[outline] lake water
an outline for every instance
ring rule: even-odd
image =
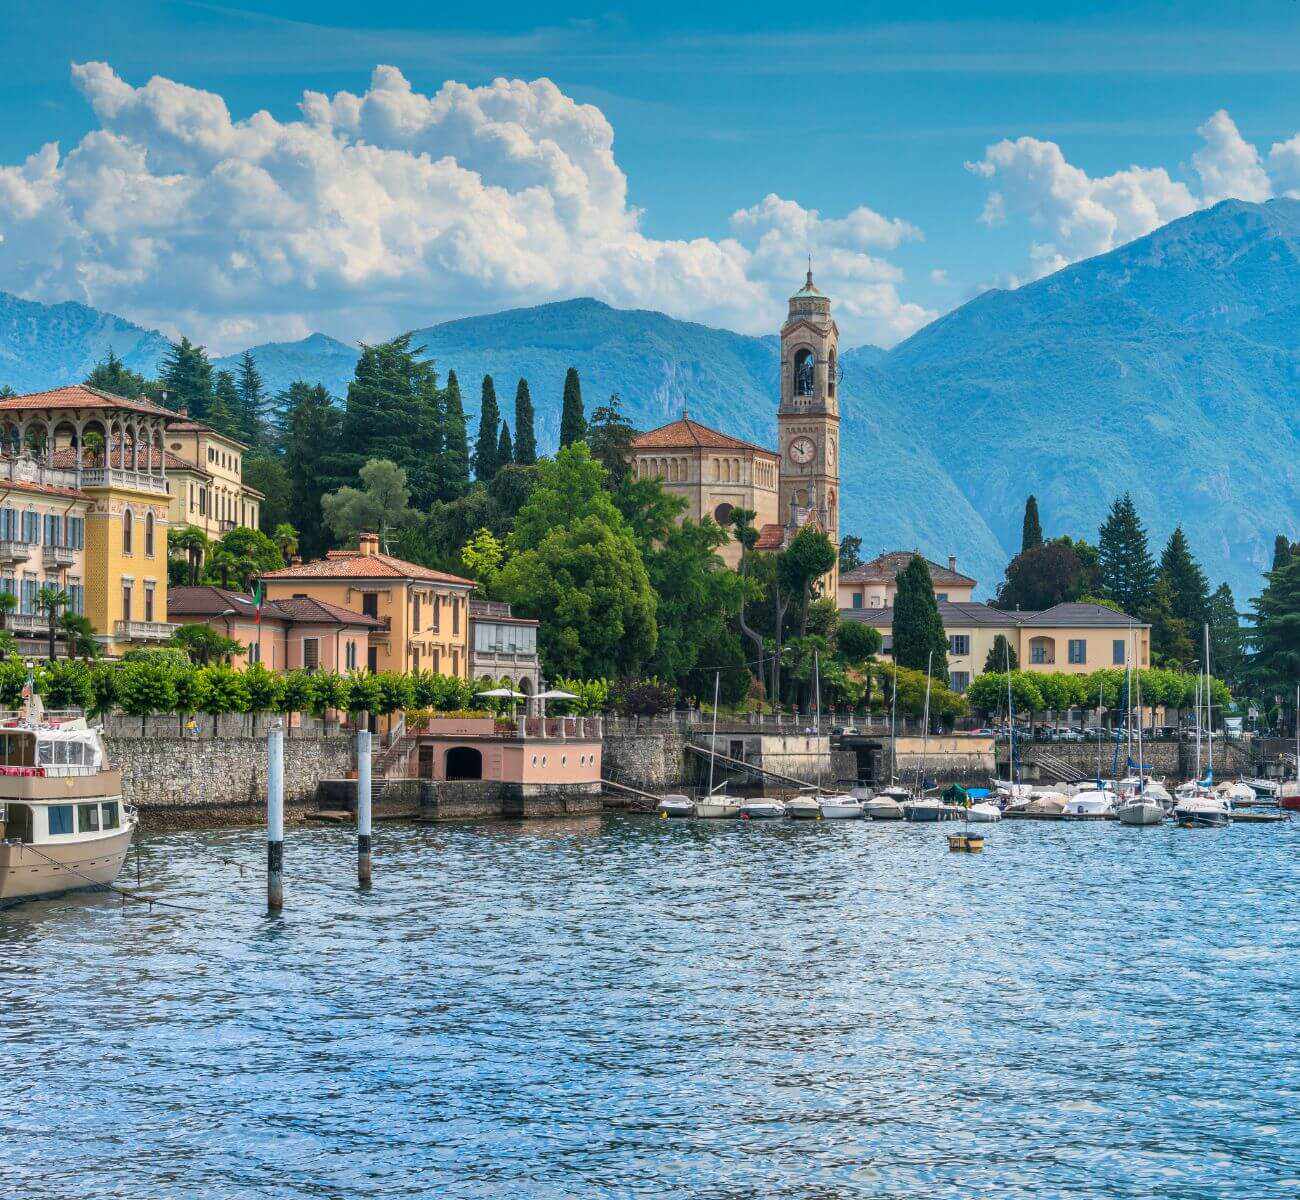
[[[549,823],[378,827],[373,892],[355,891],[352,836],[340,829],[289,831],[284,917],[264,916],[264,843],[255,830],[156,837],[146,841],[140,869],[145,886],[195,911],[147,909],[102,896],[70,897],[0,913],[1,1196],[33,1198],[424,1197],[1108,1197],[1295,1197],[1300,1194],[1300,824],[1193,831],[1014,821],[992,828],[983,856],[950,855],[937,825],[688,823],[611,816]]]

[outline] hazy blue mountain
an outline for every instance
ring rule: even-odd
[[[130,369],[152,374],[169,345],[165,336],[73,301],[48,305],[0,292],[0,385],[7,385],[18,392],[35,391],[83,379],[111,347]]]
[[[1229,201],[1176,222],[1102,257],[1087,260],[1014,292],[990,291],[927,327],[889,352],[866,346],[844,353],[842,530],[862,534],[866,551],[915,547],[942,561],[950,552],[991,591],[1018,542],[1024,496],[1036,492],[1046,532],[1093,537],[1115,495],[1131,490],[1158,548],[1180,521],[1215,583],[1228,579],[1241,602],[1256,592],[1277,531],[1300,536],[1300,405],[1300,202],[1279,200],[1260,205]],[[483,373],[492,373],[508,421],[518,377],[530,380],[542,449],[555,447],[564,371],[578,368],[588,412],[617,390],[633,423],[646,429],[689,413],[739,437],[774,444],[777,340],[744,336],[646,311],[625,311],[583,299],[457,320],[414,332],[443,377],[454,367],[473,421]],[[167,346],[161,335],[77,304],[42,306],[0,294],[0,383],[30,390],[81,377],[110,344],[136,369],[152,370]],[[301,341],[253,347],[269,386],[278,391],[297,377],[320,382],[342,398],[357,356],[356,348],[317,333]]]

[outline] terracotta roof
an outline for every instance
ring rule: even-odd
[[[0,401],[0,412],[42,409],[105,409],[116,408],[175,419],[175,413],[144,398],[128,399],[82,384],[75,384],[39,392],[10,397]]]
[[[1090,628],[1128,628],[1131,622],[1135,628],[1145,627],[1143,623],[1131,620],[1128,616],[1100,605],[1084,603],[1064,603],[1042,611],[1001,610],[978,602],[939,602],[937,606],[945,629],[980,626],[995,628],[1034,627]],[[839,609],[841,618],[883,628],[892,627],[893,607],[843,608]]]
[[[761,527],[754,549],[764,551],[780,550],[784,542],[785,526],[773,523],[774,524],[765,524]]]
[[[18,480],[7,480],[0,477],[0,494],[17,491],[41,495],[55,496],[70,499],[89,499],[86,494],[78,489]]]
[[[920,552],[908,551],[896,551],[882,554],[861,566],[841,575],[840,583],[848,583],[892,581],[905,569],[912,558]],[[976,580],[925,558],[933,583],[951,585],[957,584],[976,585]]]
[[[325,558],[291,566],[267,573],[262,578],[269,580],[356,578],[402,578],[472,587],[476,586],[475,581],[434,570],[381,553],[362,554],[359,550],[334,550],[328,552]]]
[[[631,443],[633,450],[654,449],[682,449],[709,448],[753,451],[775,458],[779,457],[774,451],[727,435],[687,418],[683,418],[637,436]]]
[[[169,471],[187,471],[211,478],[207,471],[186,460],[180,458],[165,448],[162,452],[164,468]],[[51,456],[51,464],[57,468],[71,470],[76,467],[76,451],[69,446],[54,452]],[[134,469],[131,464],[132,454],[125,455],[121,447],[115,447],[109,455],[109,465],[115,469]],[[82,468],[93,469],[102,465],[98,460],[98,452],[89,449],[82,452]],[[147,450],[142,446],[141,453],[142,468],[147,459]],[[153,453],[156,460],[158,452],[156,448]]]
[[[1014,613],[1019,624],[1027,626],[1056,626],[1076,628],[1127,628],[1131,625],[1135,628],[1147,627],[1145,623],[1103,605],[1079,602],[1064,602],[1042,611]]]
[[[282,614],[289,620],[301,623],[318,623],[341,624],[378,628],[383,624],[377,619],[331,603],[311,597],[293,597],[268,601],[268,606]]]
[[[213,585],[169,587],[168,596],[168,617],[187,616],[209,618],[223,616],[228,609],[235,609],[233,616],[252,621],[256,614],[256,603],[251,595]],[[263,607],[263,620],[279,620],[293,623],[316,624],[345,624],[369,628],[380,626],[381,622],[376,619],[343,607],[312,598],[295,597],[281,600],[267,600]]]

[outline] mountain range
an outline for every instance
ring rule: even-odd
[[[1240,603],[1257,592],[1277,532],[1297,534],[1300,371],[1300,201],[1275,200],[1261,205],[1230,200],[1176,221],[1136,241],[1013,291],[989,290],[888,351],[863,346],[842,353],[842,531],[862,535],[865,552],[914,547],[943,562],[949,553],[991,593],[1018,541],[1025,496],[1037,494],[1045,532],[1094,538],[1114,497],[1129,490],[1150,530],[1154,551],[1180,522],[1214,583],[1229,581]],[[473,420],[483,374],[491,373],[508,420],[517,378],[529,378],[543,450],[557,443],[562,380],[570,364],[579,370],[588,411],[617,391],[632,422],[649,429],[683,413],[750,441],[774,444],[778,347],[776,336],[750,337],[646,311],[616,309],[595,300],[580,299],[450,321],[413,332],[440,371],[456,370]],[[110,346],[134,369],[151,373],[168,346],[163,335],[76,303],[47,306],[0,293],[0,381],[24,392],[82,377]],[[301,377],[344,395],[358,349],[319,333],[298,341],[251,347],[267,382],[276,390]]]

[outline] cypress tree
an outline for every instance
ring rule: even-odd
[[[925,558],[915,554],[904,570],[898,574],[892,626],[894,662],[899,666],[924,672],[929,664],[932,677],[946,682],[948,678],[947,641],[934,592],[932,580]]]
[[[1022,524],[1022,539],[1021,554],[1043,544],[1043,538],[1036,498],[1032,493],[1027,499]]]
[[[584,439],[587,431],[578,372],[571,366],[567,371],[564,386],[560,433],[560,444],[562,448]]]
[[[1100,531],[1099,546],[1099,575],[1103,593],[1129,615],[1139,616],[1152,601],[1156,580],[1156,570],[1149,551],[1146,534],[1130,495],[1126,493],[1115,501]]]
[[[508,424],[502,420],[497,453],[497,467],[498,471],[503,467],[512,465],[514,458],[514,451]]]
[[[464,494],[469,488],[469,457],[467,425],[457,377],[454,371],[449,371],[447,385],[443,397],[443,463],[440,482],[442,500],[453,500]]]
[[[429,364],[422,364],[423,369],[417,382],[416,405],[412,415],[411,442],[411,461],[407,471],[412,506],[426,512],[442,495],[442,475],[445,465],[444,457],[445,443],[444,427],[445,419],[444,395],[438,384],[437,374]]]
[[[1272,567],[1271,569],[1275,570],[1289,562],[1292,556],[1292,547],[1286,535],[1278,534],[1275,539]]]
[[[482,383],[480,419],[474,457],[475,478],[487,483],[495,476],[498,466],[497,454],[499,445],[501,417],[492,377],[485,374]]]
[[[534,411],[527,380],[521,377],[518,382],[515,400],[515,462],[521,465],[530,465],[536,462],[536,442],[534,422]]]
[[[284,414],[282,431],[283,463],[289,478],[289,501],[290,521],[299,533],[299,551],[305,559],[319,558],[331,544],[321,508],[321,496],[330,489],[330,480],[321,470],[321,463],[336,452],[340,436],[341,413],[324,387],[297,381],[277,397],[277,405]]]
[[[1209,588],[1206,576],[1192,555],[1186,537],[1180,527],[1176,527],[1162,554],[1159,574],[1168,581],[1170,589],[1170,605],[1174,616],[1185,623],[1191,636],[1195,636],[1209,616]]]

